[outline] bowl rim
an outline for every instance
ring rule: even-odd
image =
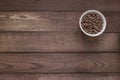
[[[95,37],[100,35],[105,31],[106,27],[106,19],[104,15],[99,11],[95,10],[88,10],[84,12],[81,16],[79,22],[80,30],[81,28],[82,32],[88,36]],[[103,21],[103,27],[101,31],[96,34],[90,34],[84,31],[84,29],[82,27],[81,23],[82,19],[84,16],[85,15],[88,13],[91,13],[89,12],[94,12],[99,14],[101,17]]]

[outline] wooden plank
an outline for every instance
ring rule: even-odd
[[[59,0],[9,0],[11,1],[7,0],[4,0],[0,1],[0,10],[37,10],[52,11],[81,11],[91,9],[95,9],[105,11],[120,11],[120,0],[98,0],[100,1],[92,0],[61,0],[63,1]]]
[[[119,80],[120,79],[119,72],[118,74],[116,73],[112,73],[104,74],[106,73],[100,74],[102,73],[96,74],[89,74],[85,73],[87,74],[1,74],[0,79],[3,80]]]
[[[88,37],[82,33],[78,31],[79,32],[73,32],[70,31],[66,32],[32,32],[34,33],[29,32],[25,32],[21,33],[22,32],[16,32],[0,33],[0,52],[85,52],[102,51],[120,51],[120,42],[119,44],[120,38],[120,34],[118,33],[105,33],[102,35],[98,37],[92,38],[93,37]]]
[[[80,31],[79,24],[79,18],[83,12],[0,12],[0,31]],[[102,12],[105,14],[107,21],[107,25],[106,32],[120,32],[120,27],[119,29],[120,23],[120,13],[118,12]]]
[[[71,73],[88,72],[120,72],[120,54],[118,53],[97,53],[99,54],[93,53],[88,53],[90,54],[82,53],[19,53],[0,53],[0,73]]]

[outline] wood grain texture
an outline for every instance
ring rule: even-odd
[[[81,15],[84,12],[0,12],[0,31],[80,31],[79,24],[79,19]],[[106,16],[107,22],[107,27],[105,32],[120,32],[120,27],[119,29],[120,23],[120,13],[118,12],[104,12],[102,13]]]
[[[85,73],[87,74],[1,74],[0,79],[3,80],[119,80],[120,79],[119,72],[118,74],[114,73],[113,75],[113,73],[105,74],[106,73],[100,74],[102,73],[98,74],[89,74]]]
[[[0,80],[119,80],[120,78],[120,27],[119,29],[120,23],[120,0],[97,0],[99,1],[93,0],[38,0],[2,0],[0,3]],[[102,11],[105,16],[107,20],[107,28],[105,32],[100,36],[95,38],[86,36],[80,31],[79,26],[79,18],[83,12],[90,9],[94,9],[97,10]],[[92,71],[94,73],[88,73]]]
[[[42,53],[44,54],[40,53],[0,53],[0,73],[53,73],[71,73],[88,72],[120,72],[120,54],[118,53],[87,53],[89,54],[85,53]]]
[[[120,0],[98,0],[100,1],[96,0],[98,1],[94,0],[4,0],[0,1],[0,10],[37,10],[52,11],[81,11],[91,9],[95,9],[105,11],[120,11]]]
[[[5,32],[0,33],[0,52],[84,52],[107,51],[120,51],[120,34],[118,33],[105,33],[98,37],[92,38],[93,37],[88,37],[82,33],[78,31],[79,32],[63,32],[59,31],[61,32],[32,32],[34,33],[28,32],[13,32],[3,33]],[[108,44],[109,43],[111,44]]]

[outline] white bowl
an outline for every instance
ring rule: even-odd
[[[96,10],[89,10],[85,12],[81,15],[79,22],[80,29],[81,29],[83,33],[84,33],[88,36],[95,37],[100,35],[105,31],[106,27],[106,20],[103,14],[100,12]],[[82,19],[84,16],[85,15],[90,12],[94,12],[101,16],[101,17],[103,21],[103,27],[101,31],[96,34],[90,34],[84,31],[84,30],[81,24]]]

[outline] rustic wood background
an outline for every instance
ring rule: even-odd
[[[0,80],[120,80],[120,0],[1,0],[0,3]],[[90,9],[95,9],[101,11],[105,16],[107,20],[107,28],[105,32],[101,36],[93,38],[88,37],[81,32],[79,28],[79,18],[83,12]]]

